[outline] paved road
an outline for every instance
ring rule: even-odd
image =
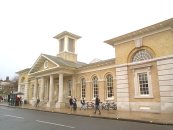
[[[111,120],[98,118],[86,117],[63,114],[39,111],[24,109],[12,108],[1,106],[0,107],[0,130],[173,130],[173,126],[169,125],[160,125],[143,123],[115,120]]]

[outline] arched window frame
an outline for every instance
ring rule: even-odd
[[[107,79],[105,79],[106,81],[106,95],[107,99],[113,99],[114,98],[114,94],[113,81],[113,76],[111,74],[107,74],[105,78]]]
[[[86,98],[86,82],[85,78],[82,78],[81,81],[81,98]]]
[[[146,60],[152,59],[153,57],[151,53],[147,50],[145,49],[140,49],[142,50],[137,50],[139,51],[135,52],[131,59],[131,62],[136,62]]]
[[[95,97],[99,95],[99,91],[98,80],[97,76],[95,76],[92,78],[92,82],[93,94],[93,99],[97,98]]]

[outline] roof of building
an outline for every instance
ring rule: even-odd
[[[75,62],[68,61],[63,59],[59,57],[46,54],[41,54],[44,56],[53,61],[57,64],[61,66],[67,67],[71,67],[76,68],[80,67],[84,65],[86,65],[86,63],[80,62],[79,61]]]
[[[58,66],[62,67],[66,67],[70,68],[79,69],[92,68],[97,66],[98,67],[100,66],[114,64],[115,62],[115,58],[105,60],[101,60],[96,62],[87,64],[87,63],[76,61],[78,62],[73,62],[65,60],[59,57],[46,54],[41,54],[34,64],[31,68],[27,68],[23,70],[17,72],[15,72],[19,74],[22,73],[27,72],[32,73],[38,70],[41,64],[43,64],[46,58],[47,59],[49,60]]]
[[[141,29],[125,34],[111,39],[104,41],[104,42],[113,46],[119,43],[120,42],[124,41],[131,38],[135,38],[134,37],[146,34],[150,32],[157,31],[155,30],[161,29],[167,27],[172,27],[173,29],[173,18],[166,20],[155,24]]]
[[[63,36],[67,35],[76,39],[78,39],[82,37],[75,34],[71,33],[67,31],[63,31],[63,32],[53,37],[53,38],[58,39],[62,38]]]
[[[87,69],[95,67],[101,67],[102,66],[115,64],[115,58],[110,58],[112,59],[102,60],[98,61],[93,63],[87,64],[80,67],[78,68],[81,69]]]
[[[32,68],[27,68],[22,70],[21,70],[15,73],[17,73],[18,74],[26,72],[30,72],[28,71]]]

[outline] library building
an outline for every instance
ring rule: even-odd
[[[28,103],[33,105],[36,100],[40,98],[40,104],[44,107],[62,108],[69,107],[69,97],[76,97],[78,106],[80,106],[80,101],[83,97],[87,102],[94,102],[97,95],[102,102],[115,102],[117,105],[117,110],[122,111],[138,111],[158,113],[173,113],[173,18],[155,24],[123,35],[103,41],[105,42],[103,43],[113,47],[115,54],[115,58],[104,60],[96,60],[90,63],[85,63],[78,61],[76,52],[77,40],[81,38],[80,36],[67,31],[60,33],[54,37],[57,41],[59,48],[57,51],[57,55],[41,54],[40,55],[30,68],[26,68],[17,72],[19,77],[18,88],[18,92],[24,93],[22,98]]]

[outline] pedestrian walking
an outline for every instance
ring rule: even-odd
[[[83,97],[81,101],[81,106],[80,110],[83,110],[81,109],[86,110],[85,101],[85,99]]]
[[[101,113],[100,108],[99,103],[100,105],[100,100],[98,96],[96,96],[95,103],[95,113],[94,111],[95,115],[97,110],[98,110],[100,115]]]
[[[71,96],[69,100],[70,109],[72,112],[73,108],[73,100]]]
[[[36,101],[36,105],[34,106],[38,107],[40,102],[40,101],[39,97]]]
[[[73,99],[73,110],[76,111],[77,107],[77,101],[75,97]]]

